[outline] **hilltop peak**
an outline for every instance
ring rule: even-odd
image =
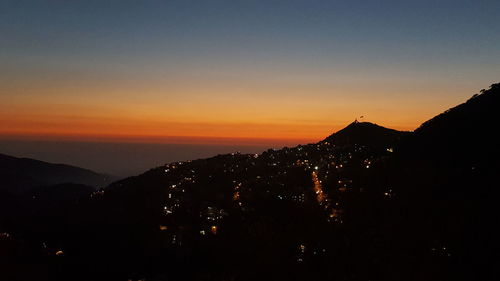
[[[337,145],[342,145],[359,144],[364,145],[368,144],[373,145],[379,145],[393,143],[408,132],[397,131],[397,130],[386,128],[371,122],[359,122],[357,119],[349,124],[349,125],[326,138],[324,141]]]
[[[380,128],[389,129],[384,127],[383,127],[377,124],[369,122],[361,122],[356,119],[355,120],[342,130],[348,129],[349,128],[358,127],[362,128],[363,127],[372,127],[372,128],[376,127]]]

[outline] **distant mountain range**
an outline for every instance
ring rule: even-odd
[[[21,193],[36,187],[59,184],[72,183],[92,186],[96,188],[106,186],[113,180],[111,176],[101,174],[85,169],[73,166],[62,164],[55,164],[27,158],[19,158],[6,155],[0,153],[0,178],[2,182],[0,186],[0,190],[5,190],[16,193]]]
[[[500,195],[498,176],[500,153],[496,110],[500,105],[500,84],[494,84],[465,103],[451,109],[426,122],[413,132],[401,132],[365,122],[355,122],[317,143],[253,154],[232,153],[199,160],[170,163],[150,170],[140,175],[115,182],[105,188],[91,193],[81,186],[74,187],[75,192],[59,197],[60,189],[67,193],[67,188],[35,189],[25,197],[6,200],[20,202],[0,210],[0,260],[6,260],[5,279],[30,280],[35,277],[39,280],[310,280],[496,280],[498,258],[500,213],[497,202]],[[26,272],[26,277],[20,278],[19,272]]]

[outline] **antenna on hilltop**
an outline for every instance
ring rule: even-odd
[[[354,123],[358,123],[359,122],[357,117],[356,119],[355,117],[355,119]],[[364,115],[363,115],[358,118],[361,120],[361,122],[364,117]]]

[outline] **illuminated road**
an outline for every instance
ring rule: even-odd
[[[329,213],[329,221],[334,222],[338,222],[342,223],[342,219],[341,221],[340,216],[342,210],[332,207],[329,202],[332,200],[327,199],[327,195],[323,190],[323,188],[319,179],[316,171],[312,171],[312,178],[314,185],[314,191],[316,195],[316,199],[319,205],[323,206],[325,210]]]
[[[321,183],[318,178],[317,174],[314,170],[312,173],[312,178],[314,185],[314,191],[316,195],[316,199],[319,204],[322,204],[323,202],[326,198],[326,196],[323,191]]]

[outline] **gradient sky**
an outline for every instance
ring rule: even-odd
[[[481,89],[500,80],[500,1],[422,1],[315,1],[232,0],[178,1],[97,1],[0,0],[0,139],[35,139],[202,143],[290,143],[316,141],[343,127],[362,114],[369,121],[397,129],[412,130],[424,121],[452,106],[462,102]]]

